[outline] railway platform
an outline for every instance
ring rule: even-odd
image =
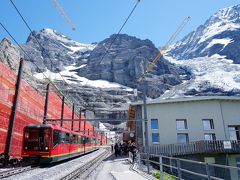
[[[114,179],[117,180],[124,180],[128,179],[135,180],[139,180],[154,179],[153,177],[143,172],[139,172],[139,171],[135,169],[135,167],[129,159],[128,157],[115,157],[113,154],[103,161],[103,162],[96,170],[95,172],[91,174],[91,178],[88,179],[91,180],[101,180],[99,179],[110,180]]]

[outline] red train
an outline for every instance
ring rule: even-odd
[[[84,135],[83,133],[75,132],[61,127],[57,125],[49,124],[35,124],[33,125],[29,125],[24,128],[22,152],[22,157],[26,160],[31,159],[35,159],[41,163],[51,163],[78,156],[85,153],[93,151],[99,148],[99,146],[106,144],[106,137],[102,135],[96,131],[90,134],[88,133]]]

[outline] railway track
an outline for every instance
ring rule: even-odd
[[[98,156],[93,160],[89,162],[88,162],[77,169],[73,171],[67,175],[61,178],[60,180],[66,180],[81,179],[85,179],[99,164],[106,158],[110,155],[109,151],[105,150],[107,151],[105,151],[101,154]]]
[[[0,179],[6,178],[11,176],[25,172],[33,169],[37,167],[36,166],[32,166],[30,165],[28,166],[15,168],[13,169],[0,172]]]

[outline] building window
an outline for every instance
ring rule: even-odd
[[[151,129],[153,129],[157,130],[158,128],[158,119],[151,119]]]
[[[212,141],[216,140],[216,137],[214,133],[205,133],[204,136],[204,140],[208,140]]]
[[[159,133],[152,133],[152,143],[159,143]]]
[[[189,141],[188,134],[186,133],[178,133],[177,136],[177,142],[180,143],[188,143]]]
[[[229,126],[228,128],[230,140],[240,140],[240,126]]]
[[[184,130],[189,129],[187,127],[187,123],[186,119],[178,119],[177,118],[176,123],[177,130]]]
[[[203,124],[203,129],[206,130],[210,130],[214,129],[213,119],[204,119],[202,120]]]

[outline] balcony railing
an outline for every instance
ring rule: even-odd
[[[167,155],[167,156],[172,155],[174,156],[179,155],[195,154],[200,153],[240,153],[240,141],[230,141],[231,145],[231,148],[229,147],[224,146],[224,142],[223,140],[211,141],[205,141],[201,140],[203,141],[198,141],[180,144],[157,145],[151,146],[149,148],[150,153],[154,154]]]

